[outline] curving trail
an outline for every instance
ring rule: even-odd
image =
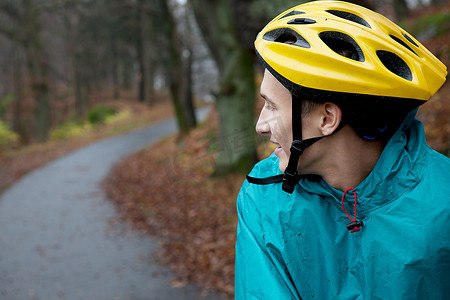
[[[157,264],[152,258],[152,252],[157,248],[157,240],[137,232],[123,224],[110,222],[116,215],[114,208],[103,194],[99,184],[114,164],[122,157],[150,144],[160,138],[176,131],[175,121],[169,120],[132,133],[98,142],[54,161],[27,175],[0,196],[0,299],[5,300],[40,299],[44,300],[61,299],[134,300],[147,299],[219,299],[218,295],[200,296],[200,289],[190,285],[174,288],[171,283],[173,275],[168,269]],[[205,115],[208,110],[201,110],[201,116]]]

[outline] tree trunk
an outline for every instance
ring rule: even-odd
[[[254,121],[254,107],[255,87],[252,58],[249,52],[245,49],[241,49],[233,54],[225,71],[229,76],[221,78],[221,89],[217,97],[217,105],[220,118],[220,150],[217,160],[217,172],[225,174],[229,172],[236,171],[247,173],[253,166],[257,158],[256,154],[255,133],[253,119]]]
[[[146,70],[146,81],[145,85],[146,87],[147,103],[152,106],[155,101],[154,78],[154,76],[153,63],[149,57],[146,57],[146,62],[145,66]]]
[[[82,67],[82,55],[81,50],[79,45],[80,41],[79,37],[78,28],[79,22],[77,14],[73,14],[69,11],[65,11],[65,21],[67,36],[67,42],[69,46],[69,51],[71,71],[70,82],[74,91],[75,95],[75,108],[76,114],[80,119],[84,117],[87,109],[87,104],[85,100],[85,95],[83,95],[83,89],[82,84],[83,80]]]
[[[112,63],[112,68],[111,73],[112,71],[113,95],[114,99],[117,100],[120,98],[120,91],[119,74],[120,70],[119,69],[119,62],[120,60],[118,51],[117,40],[112,40],[111,43],[113,60]]]
[[[189,128],[194,128],[197,124],[195,112],[195,107],[193,101],[193,93],[192,70],[192,58],[193,54],[192,39],[192,32],[190,20],[189,16],[191,12],[188,6],[186,6],[185,11],[185,17],[184,32],[181,34],[183,42],[183,50],[182,54],[183,60],[183,67],[184,73],[182,77],[183,83],[183,97],[184,111],[187,124]]]
[[[24,45],[26,57],[33,94],[36,104],[36,130],[35,134],[38,141],[45,141],[48,136],[50,125],[49,89],[47,79],[47,66],[43,56],[43,52],[40,37],[40,33],[41,27],[39,21],[38,11],[31,0],[26,0],[24,3],[25,13],[24,24],[26,35],[26,40]]]
[[[176,27],[173,15],[171,14],[167,0],[159,0],[162,17],[166,22],[165,32],[170,42],[168,46],[169,48],[168,66],[166,68],[166,76],[168,83],[177,122],[180,134],[183,135],[188,133],[190,129],[186,119],[186,115],[184,111],[184,107],[181,94],[182,88],[182,79],[183,73],[182,60],[182,56],[179,43],[176,32]]]
[[[132,79],[134,74],[133,67],[133,60],[129,59],[128,55],[124,56],[120,58],[120,67],[121,81],[121,85],[122,89],[126,90],[130,90],[132,87]],[[121,45],[120,51],[125,51]]]
[[[187,134],[189,131],[189,127],[187,123],[186,116],[184,112],[184,107],[182,101],[181,93],[182,89],[182,81],[180,80],[182,75],[182,68],[180,51],[178,47],[175,43],[176,42],[173,38],[173,41],[170,46],[170,56],[171,64],[170,68],[166,71],[168,74],[169,88],[174,109],[180,134],[183,135]]]
[[[83,92],[83,78],[81,58],[79,51],[75,50],[73,67],[74,71],[74,80],[76,108],[77,115],[81,120],[85,116],[87,109],[87,105],[86,96]]]
[[[143,14],[144,19],[142,25],[142,35],[144,54],[143,56],[145,72],[145,92],[147,100],[146,102],[151,106],[154,102],[155,91],[154,88],[154,77],[155,57],[154,59],[156,48],[155,50],[153,39],[151,38],[156,30],[153,25],[153,21],[151,15],[150,18],[147,14]]]
[[[195,109],[193,101],[192,80],[192,53],[189,48],[185,48],[183,52],[183,67],[184,71],[183,82],[183,101],[184,107],[183,112],[184,110],[187,126],[190,128],[194,128],[197,124],[195,113]]]
[[[240,42],[233,20],[232,11],[228,0],[218,0],[210,1],[192,0],[197,21],[213,56],[219,68],[220,76],[220,86],[217,95],[217,106],[220,119],[220,142],[216,170],[218,174],[225,174],[236,171],[243,172],[248,172],[254,164],[257,158],[254,125],[254,112],[255,86],[252,55]]]
[[[136,12],[136,49],[138,65],[139,70],[138,85],[138,100],[141,102],[146,102],[146,76],[145,57],[144,53],[145,51],[144,47],[143,28],[143,10],[144,0],[138,0],[138,4]]]
[[[22,64],[21,53],[18,46],[16,41],[12,41],[13,45],[13,52],[12,63],[13,77],[14,99],[15,103],[14,107],[13,130],[19,134],[20,139],[20,143],[24,145],[30,143],[30,138],[28,132],[24,123],[21,111],[22,111],[22,101],[23,97],[22,84]]]

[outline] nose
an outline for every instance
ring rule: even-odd
[[[255,129],[258,134],[263,135],[270,135],[270,126],[268,121],[265,117],[264,110],[264,108],[262,109],[257,122],[256,127]]]

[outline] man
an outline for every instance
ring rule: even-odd
[[[378,14],[359,6],[343,2],[319,1],[294,7],[274,19],[260,32],[255,43],[257,52],[266,68],[260,92],[265,101],[256,128],[257,132],[268,137],[277,146],[273,155],[257,164],[244,182],[237,201],[239,222],[236,249],[236,299],[450,299],[450,163],[448,158],[430,149],[426,144],[422,124],[414,117],[418,106],[430,98],[445,81],[446,69],[427,49],[402,29]]]

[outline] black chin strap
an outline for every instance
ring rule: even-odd
[[[300,98],[292,95],[292,127],[293,141],[290,150],[290,155],[288,165],[285,170],[283,179],[282,184],[282,189],[286,192],[292,194],[296,185],[300,179],[297,172],[298,162],[300,157],[305,149],[314,143],[317,140],[311,139],[309,143],[308,140],[302,141],[302,104]]]
[[[284,175],[282,183],[282,189],[286,192],[292,194],[294,190],[295,186],[304,176],[300,176],[297,172],[298,162],[300,157],[303,153],[304,150],[316,142],[327,136],[320,136],[322,137],[317,137],[304,140],[293,140],[290,150],[290,155],[288,165],[284,172]]]
[[[311,138],[302,140],[302,102],[299,97],[292,95],[292,123],[293,141],[290,150],[290,155],[288,165],[285,170],[282,185],[282,190],[290,194],[292,194],[298,182],[303,178],[309,178],[312,176],[317,177],[317,175],[298,175],[297,170],[299,159],[305,149],[312,145],[316,142],[330,135]],[[338,131],[346,124],[342,119],[338,127],[331,135]]]

